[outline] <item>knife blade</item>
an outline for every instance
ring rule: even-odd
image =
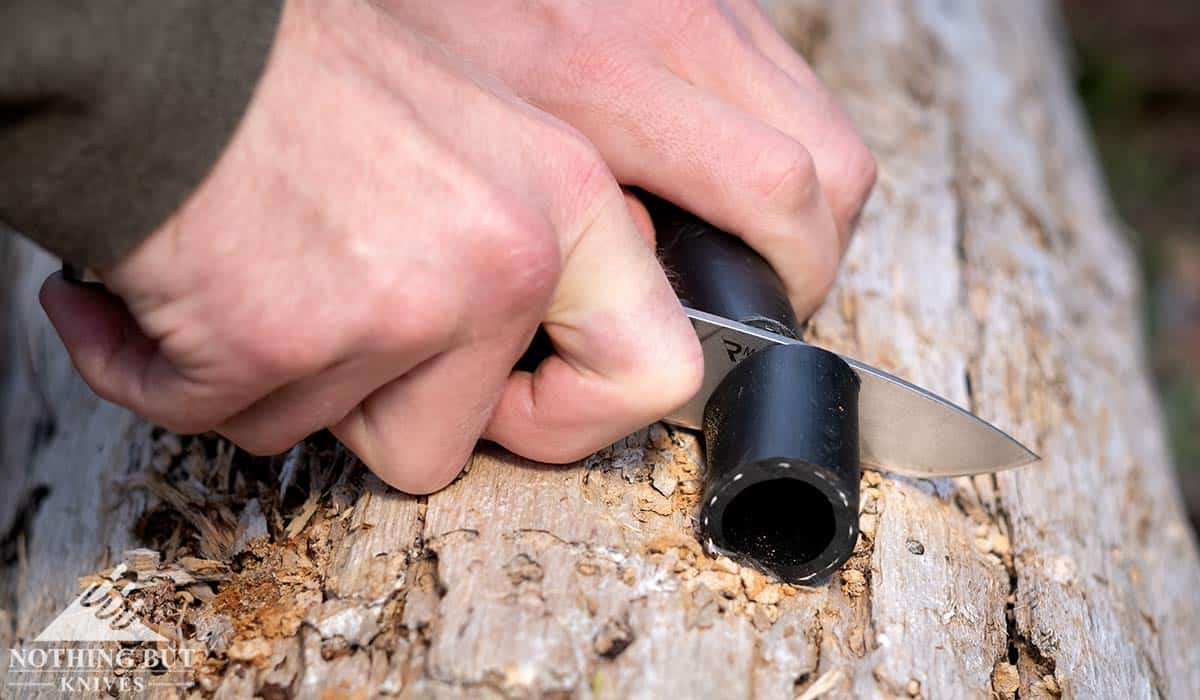
[[[1036,461],[1039,457],[1004,431],[942,397],[870,365],[839,355],[858,375],[861,381],[859,408],[860,459],[864,465],[882,471],[920,478],[934,478],[970,475],[1009,469]],[[700,391],[690,402],[664,419],[669,423],[693,430],[702,430],[705,405],[718,384],[739,361],[768,345],[805,344],[797,340],[705,312],[685,307],[701,342],[705,365],[704,380]]]

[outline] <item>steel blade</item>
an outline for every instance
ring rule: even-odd
[[[841,356],[858,374],[861,380],[859,408],[860,434],[860,458],[863,464],[879,470],[922,478],[959,476],[1003,470],[1036,461],[1038,457],[1002,430],[943,398],[875,367]],[[703,348],[705,371],[702,389],[690,402],[667,418],[667,422],[693,429],[702,429],[705,404],[717,385],[741,359],[768,345],[802,344],[796,340],[693,309],[687,309]]]

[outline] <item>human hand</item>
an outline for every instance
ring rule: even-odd
[[[431,492],[457,474],[481,433],[528,458],[560,462],[580,457],[684,404],[698,388],[703,366],[696,338],[612,176],[592,146],[574,130],[468,68],[368,3],[335,0],[289,0],[269,63],[241,125],[210,175],[179,210],[129,256],[99,273],[111,294],[49,278],[41,298],[82,376],[98,394],[179,432],[218,431],[253,453],[275,453],[326,426],[386,481],[407,492]],[[542,321],[557,349],[533,374],[509,372]]]
[[[712,223],[738,235],[765,256],[782,278],[799,316],[810,315],[830,289],[855,220],[874,182],[875,163],[849,121],[801,57],[777,34],[754,0],[630,0],[618,3],[595,0],[504,0],[482,3],[472,0],[385,0],[382,4],[409,26],[418,27],[505,81],[522,97],[575,126],[597,146],[621,184],[640,186],[680,205]]]

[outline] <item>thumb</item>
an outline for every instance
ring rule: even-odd
[[[690,399],[700,387],[704,365],[695,333],[643,233],[639,232],[624,198],[614,195],[578,241],[564,264],[562,278],[543,324],[556,350],[532,372],[513,372],[484,435],[518,454],[541,461],[562,463],[578,459],[665,415]]]
[[[39,296],[40,303],[64,344],[77,370],[85,381],[102,397],[115,402],[125,398],[118,387],[123,369],[139,364],[143,367],[154,353],[154,344],[142,332],[122,301],[100,285],[68,281],[60,271],[48,277],[42,285]]]

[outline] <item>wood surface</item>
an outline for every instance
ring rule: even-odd
[[[865,474],[859,549],[830,585],[811,590],[780,585],[701,551],[694,538],[695,504],[703,465],[694,435],[654,426],[574,467],[545,467],[482,447],[459,482],[432,497],[415,498],[389,491],[329,439],[316,439],[276,459],[252,460],[217,439],[167,436],[93,397],[78,380],[36,305],[36,287],[54,263],[25,245],[3,243],[4,323],[0,513],[0,647],[27,643],[95,576],[125,562],[147,621],[166,635],[201,636],[209,654],[190,690],[146,693],[203,697],[496,697],[663,698],[968,697],[1200,698],[1200,561],[1182,510],[1143,353],[1137,269],[1105,191],[1074,94],[1057,9],[1047,2],[969,0],[776,0],[768,4],[780,26],[843,100],[879,159],[880,177],[835,291],[810,325],[809,339],[927,386],[1007,429],[1044,458],[1035,466],[991,476],[929,481]],[[149,565],[135,547],[155,549],[163,561]]]

